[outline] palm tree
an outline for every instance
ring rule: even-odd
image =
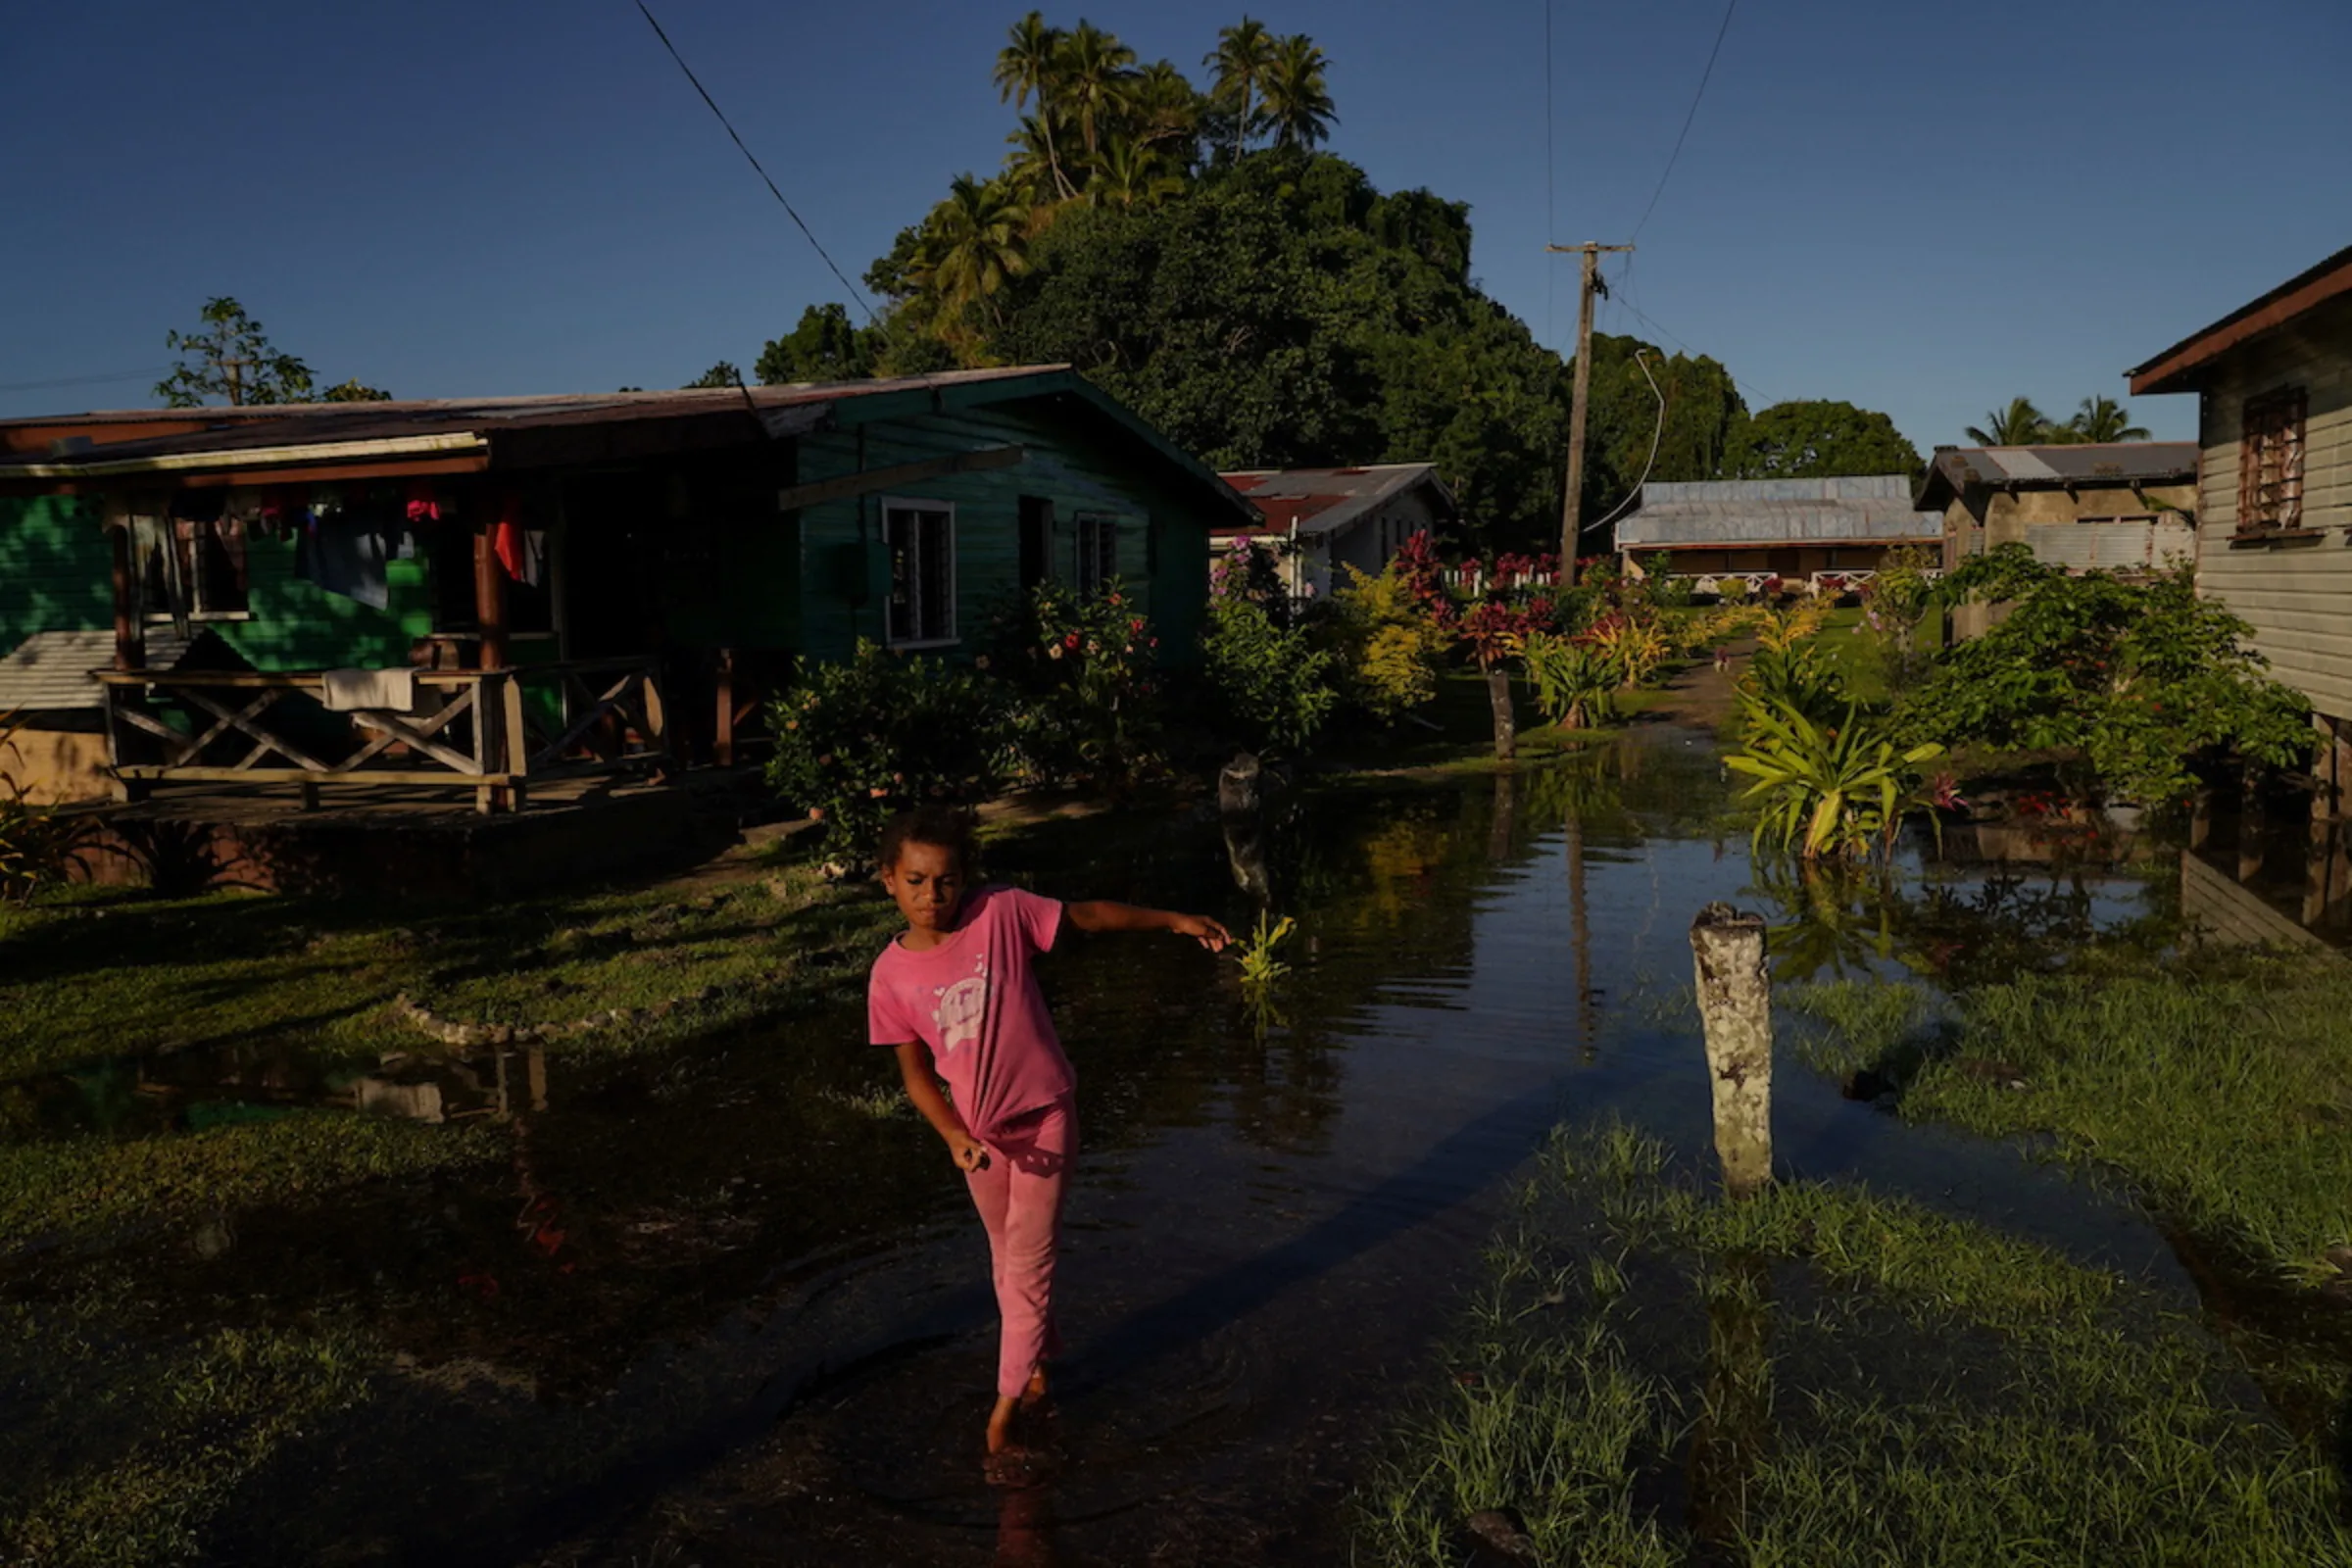
[[[2087,443],[2102,443],[2143,441],[2149,439],[2150,432],[2147,428],[2129,423],[2129,411],[2105,395],[2082,399],[2077,413],[2069,419],[2065,428],[2072,440]]]
[[[2029,398],[2017,397],[2005,408],[1988,413],[1986,426],[1968,426],[1965,432],[1969,439],[1982,447],[2024,446],[2048,442],[2052,429],[2051,422]]]
[[[1271,70],[1263,83],[1263,117],[1278,148],[1310,149],[1326,139],[1331,125],[1337,122],[1335,105],[1327,89],[1326,73],[1329,62],[1323,51],[1305,34],[1295,34],[1281,39]]]
[[[1088,200],[1097,205],[1109,205],[1131,210],[1138,206],[1150,206],[1184,189],[1184,181],[1175,174],[1164,153],[1137,138],[1120,138],[1108,143],[1088,187]]]
[[[1131,100],[1137,55],[1113,35],[1083,20],[1065,37],[1056,53],[1056,70],[1066,114],[1079,124],[1090,164],[1099,158],[1102,128],[1124,115]]]
[[[1189,142],[1198,137],[1201,115],[1201,98],[1191,82],[1171,62],[1161,60],[1143,70],[1134,79],[1131,105],[1135,138],[1147,144],[1164,141]]]
[[[1021,236],[1030,213],[1003,180],[980,181],[967,172],[952,181],[950,195],[934,208],[926,222],[922,253],[914,268],[915,280],[936,295],[938,308],[935,323],[944,337],[958,334],[968,306],[989,300],[1008,278],[1026,271],[1027,261],[1021,247]]]
[[[1262,88],[1275,62],[1276,40],[1264,24],[1245,16],[1239,24],[1220,28],[1217,48],[1202,60],[1217,73],[1211,97],[1220,104],[1234,106],[1234,153],[1237,161],[1242,154],[1248,137],[1255,127],[1253,97]]]
[[[1066,199],[1075,192],[1061,169],[1053,136],[1053,122],[1058,111],[1052,98],[1058,84],[1057,69],[1065,34],[1046,24],[1040,12],[1034,10],[1010,28],[1008,45],[999,53],[993,75],[1003,101],[1013,100],[1016,110],[1024,109],[1033,93],[1040,107],[1035,122],[1042,133],[1044,161],[1058,196]]]

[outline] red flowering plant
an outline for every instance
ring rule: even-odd
[[[979,666],[1016,689],[1008,725],[1018,772],[1027,782],[1125,785],[1158,767],[1154,743],[1159,730],[1158,641],[1129,587],[1115,579],[1093,595],[1080,595],[1059,582],[1044,582],[996,617]]]

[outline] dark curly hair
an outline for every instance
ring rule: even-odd
[[[974,872],[977,858],[970,813],[958,808],[935,805],[905,811],[893,817],[882,830],[877,857],[877,868],[885,873],[897,864],[906,846],[910,843],[923,844],[950,851],[967,879]]]

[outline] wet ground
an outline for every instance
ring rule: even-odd
[[[1044,1486],[1008,1494],[983,1485],[976,1450],[994,1364],[984,1243],[937,1141],[908,1114],[869,1115],[852,1098],[892,1082],[888,1058],[863,1047],[858,999],[750,1035],[712,1038],[662,1058],[568,1069],[559,1051],[439,1083],[448,1108],[515,1118],[510,1166],[147,1238],[103,1258],[43,1256],[0,1273],[12,1299],[63,1296],[92,1269],[134,1275],[153,1335],[212,1322],[363,1324],[387,1359],[368,1400],[283,1444],[205,1537],[209,1560],[239,1563],[1329,1563],[1345,1561],[1345,1500],[1378,1458],[1396,1403],[1438,1374],[1429,1349],[1490,1227],[1502,1180],[1562,1114],[1614,1109],[1688,1147],[1704,1147],[1707,1088],[1686,1004],[1690,916],[1718,897],[1765,909],[1784,980],[1909,969],[1960,983],[2054,962],[2100,932],[2164,942],[2178,884],[2159,874],[1902,863],[1894,877],[1838,884],[1757,880],[1708,736],[1660,725],[1595,756],[1517,776],[1324,791],[1278,812],[1255,856],[1196,814],[1128,815],[1041,826],[1000,852],[994,870],[1049,893],[1200,908],[1247,926],[1256,878],[1300,925],[1274,1020],[1251,1014],[1231,963],[1163,938],[1076,938],[1047,979],[1080,1082],[1085,1152],[1068,1217],[1056,1469]],[[1777,1107],[1780,1160],[1810,1175],[1851,1171],[2143,1275],[2182,1283],[2162,1239],[2129,1210],[2027,1168],[2013,1151],[1910,1129],[1789,1064]]]

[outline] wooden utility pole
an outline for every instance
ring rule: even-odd
[[[1562,582],[1574,583],[1579,554],[1584,455],[1589,400],[1590,361],[1595,293],[1607,293],[1598,271],[1598,256],[1603,253],[1631,253],[1632,245],[1604,245],[1591,242],[1576,246],[1546,246],[1548,252],[1582,254],[1578,337],[1575,351],[1568,452],[1563,496],[1560,564]]]

